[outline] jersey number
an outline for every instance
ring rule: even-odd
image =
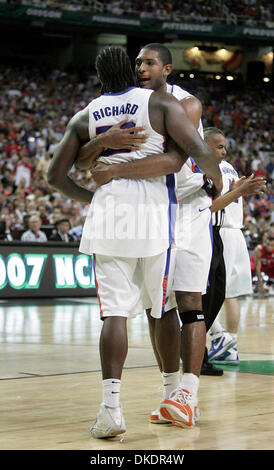
[[[120,153],[130,153],[131,151],[132,150],[124,149],[105,149],[100,155],[105,157]],[[108,131],[111,127],[114,127],[111,125],[109,126],[104,126],[96,127],[96,135],[98,135]],[[128,122],[127,122],[121,126],[121,129],[130,128],[132,128],[136,126],[136,124],[132,121]]]

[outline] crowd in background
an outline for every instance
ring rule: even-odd
[[[22,233],[29,228],[28,222],[29,216],[40,215],[42,226],[49,239],[56,230],[55,222],[60,219],[66,219],[69,223],[70,233],[77,242],[81,234],[81,228],[87,212],[87,206],[67,199],[52,189],[47,182],[47,170],[54,151],[64,132],[67,123],[71,116],[84,107],[92,99],[100,94],[100,88],[95,75],[84,74],[80,76],[78,72],[68,73],[60,70],[44,71],[39,69],[3,67],[0,70],[0,221],[4,221],[11,234],[9,238],[21,239]],[[273,199],[272,185],[274,160],[269,155],[273,148],[273,103],[269,89],[254,85],[240,86],[200,78],[186,81],[178,78],[177,83],[200,98],[203,104],[203,122],[205,127],[214,126],[224,130],[227,140],[228,159],[238,172],[240,176],[259,175],[265,176],[267,180],[267,193],[263,196],[251,196],[244,201],[245,224],[245,233],[250,251],[258,243],[262,241],[262,237],[273,221],[272,209]],[[82,172],[73,167],[70,176],[87,188],[94,190],[94,184],[88,172]],[[3,233],[5,224],[0,224],[1,239],[6,237]],[[264,102],[263,108],[257,105]]]
[[[253,24],[265,24],[273,28],[273,25],[274,9],[272,0],[262,0],[259,2],[256,0],[227,0],[223,3],[228,7],[229,11],[238,17],[238,23]]]
[[[253,251],[256,245],[264,241],[265,235],[273,225],[273,185],[274,165],[273,146],[274,142],[273,129],[274,120],[273,115],[273,96],[271,90],[262,87],[258,84],[234,84],[217,83],[213,80],[203,79],[196,79],[194,84],[192,80],[186,81],[177,80],[177,83],[201,99],[203,106],[203,121],[204,127],[212,126],[220,128],[225,132],[227,147],[227,159],[233,166],[240,176],[262,176],[266,178],[267,188],[265,195],[255,195],[243,199],[244,207],[244,232],[249,250]],[[264,102],[264,107],[258,104]]]
[[[270,0],[262,0],[258,3],[257,0],[221,0],[217,1],[213,0],[155,0],[72,0],[68,3],[63,0],[2,0],[0,1],[18,5],[58,9],[73,11],[89,11],[95,13],[122,15],[132,15],[147,18],[153,18],[161,20],[181,21],[188,20],[200,22],[214,21],[219,22],[230,22],[230,16],[233,15],[237,23],[270,25],[274,20],[273,2]]]
[[[51,71],[35,68],[1,66],[0,71],[0,240],[10,241],[15,240],[43,242],[52,241],[79,242],[88,208],[88,204],[83,204],[68,199],[54,190],[47,182],[47,171],[53,154],[65,130],[66,125],[72,115],[85,107],[87,103],[100,94],[100,88],[96,76],[82,71],[69,73],[56,69]],[[227,141],[227,159],[235,168],[240,176],[261,175],[267,179],[267,192],[263,195],[251,196],[244,199],[244,233],[251,256],[257,245],[264,242],[266,234],[271,228],[274,234],[273,206],[273,191],[272,187],[274,166],[273,147],[273,101],[269,88],[254,84],[234,84],[225,80],[216,81],[204,78],[183,80],[178,77],[173,77],[175,82],[200,98],[203,104],[203,127],[212,126],[220,128],[224,131]],[[70,173],[72,179],[91,190],[96,190],[89,171],[82,172],[73,167]]]
[[[67,123],[71,116],[81,109],[94,97],[98,95],[99,90],[95,83],[95,77],[91,76],[81,80],[77,72],[69,75],[59,70],[54,70],[49,73],[36,69],[0,67],[0,220],[5,221],[15,239],[20,239],[22,234],[28,227],[28,216],[40,214],[42,227],[46,227],[50,225],[53,229],[57,219],[64,218],[68,219],[76,241],[78,241],[87,208],[79,203],[68,201],[49,187],[47,181],[47,170],[54,151],[63,134]],[[73,168],[70,176],[76,180],[81,180],[82,185],[91,188],[93,184],[87,173],[82,173]],[[3,231],[4,224],[0,224],[0,231]],[[46,232],[51,235],[49,228]]]

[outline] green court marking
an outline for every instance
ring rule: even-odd
[[[232,365],[224,364],[223,365],[214,363],[214,366],[224,370],[251,373],[257,374],[274,375],[274,361],[270,360],[266,361],[240,361],[240,363],[236,365]]]

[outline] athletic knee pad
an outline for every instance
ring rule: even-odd
[[[190,310],[190,311],[186,311],[181,313],[179,313],[180,318],[183,324],[192,323],[203,321],[205,320],[205,318],[202,310]]]

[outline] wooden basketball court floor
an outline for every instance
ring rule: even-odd
[[[262,299],[249,297],[240,301],[241,313],[238,345],[240,366],[225,366],[224,375],[220,377],[200,376],[199,405],[202,413],[199,423],[193,429],[180,429],[170,425],[153,425],[148,420],[149,413],[157,407],[161,398],[161,378],[151,348],[145,314],[128,321],[129,351],[123,375],[121,397],[127,429],[123,439],[118,437],[105,440],[92,439],[88,430],[96,415],[101,399],[101,378],[98,345],[101,327],[97,298],[41,300],[0,300],[0,450],[100,450],[104,451],[133,450],[274,450],[274,376],[273,297]]]

